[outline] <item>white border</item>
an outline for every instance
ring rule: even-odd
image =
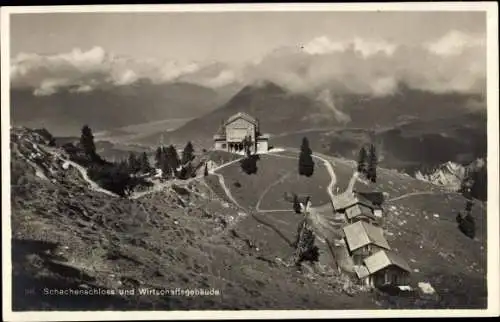
[[[431,3],[419,2],[411,3],[284,4],[204,4],[164,5],[119,5],[4,7],[1,8],[1,82],[2,168],[2,178],[4,183],[2,187],[2,241],[4,250],[11,250],[10,211],[10,113],[9,109],[10,59],[10,14],[29,13],[68,12],[216,12],[261,11],[425,11],[487,11],[487,64],[488,148],[488,174],[487,233],[488,237],[487,246],[488,261],[487,266],[488,296],[488,309],[484,310],[359,310],[280,310],[232,311],[169,311],[145,312],[141,311],[89,312],[11,312],[11,251],[4,251],[2,256],[3,272],[3,313],[6,321],[42,321],[46,320],[61,321],[121,320],[210,319],[242,319],[353,318],[382,317],[457,317],[480,316],[498,316],[500,302],[499,291],[500,287],[499,278],[499,191],[498,186],[499,170],[499,130],[498,63],[499,59],[498,48],[498,7],[496,2],[443,2]]]

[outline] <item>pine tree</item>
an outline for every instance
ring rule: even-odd
[[[367,172],[368,165],[367,162],[367,156],[366,151],[364,146],[360,148],[358,159],[357,171],[362,174],[366,174]]]
[[[377,170],[376,172],[378,160],[375,147],[374,144],[371,144],[369,150],[368,161],[367,178],[373,182],[374,183],[376,182],[377,174]]]
[[[188,162],[192,161],[194,158],[194,149],[192,143],[189,141],[186,145],[183,151],[182,156],[182,164],[184,165]]]
[[[140,169],[140,162],[137,158],[134,152],[130,152],[128,158],[128,168],[130,173],[135,173],[139,171]]]
[[[97,158],[93,134],[92,135],[92,130],[86,125],[82,128],[81,132],[80,143],[86,155],[93,160]]]
[[[164,158],[164,152],[161,146],[156,149],[155,156],[155,167],[160,169],[162,166],[162,165]]]
[[[170,164],[168,158],[168,148],[166,147],[160,147],[157,151],[159,163],[159,169],[161,169],[163,178],[167,178],[171,177],[172,173],[172,169],[170,168]]]
[[[165,167],[168,167],[172,173],[176,176],[177,174],[177,170],[180,164],[180,160],[176,149],[175,146],[171,145],[166,149],[166,163]]]
[[[298,168],[299,172],[300,175],[304,175],[308,177],[312,176],[312,175],[314,171],[314,162],[312,156],[312,150],[310,149],[308,140],[305,136],[302,141],[301,148],[301,150],[299,158],[299,164]]]
[[[151,168],[148,157],[146,152],[143,152],[140,157],[140,166],[141,172],[145,173],[149,173],[151,170]]]

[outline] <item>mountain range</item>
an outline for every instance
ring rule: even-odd
[[[270,81],[261,81],[243,86],[232,85],[221,89],[213,89],[188,83],[155,84],[150,81],[145,80],[128,85],[117,87],[110,86],[85,93],[76,93],[70,88],[48,96],[36,96],[28,89],[12,89],[11,94],[12,105],[11,116],[14,125],[24,125],[30,127],[45,127],[57,136],[78,137],[82,124],[89,124],[96,134],[96,140],[103,141],[102,155],[114,159],[123,157],[138,146],[144,146],[139,150],[150,150],[160,144],[175,144],[180,148],[191,140],[197,149],[212,147],[212,138],[226,119],[237,112],[246,112],[259,120],[261,132],[271,134],[270,144],[276,146],[298,147],[303,137],[308,137],[313,150],[327,154],[356,159],[359,148],[363,143],[372,142],[378,147],[380,166],[402,171],[413,175],[419,170],[428,175],[428,171],[448,162],[465,165],[486,155],[486,111],[484,97],[478,94],[450,93],[438,93],[412,89],[400,83],[395,93],[379,96],[349,93],[337,93],[328,87],[306,92],[291,91]]]
[[[129,85],[117,86],[110,85],[87,92],[77,92],[70,86],[51,95],[40,96],[35,95],[32,88],[12,88],[11,93],[11,120],[14,125],[33,127],[44,127],[59,136],[77,135],[84,124],[88,124],[94,131],[108,130],[140,123],[177,118],[192,118],[217,108],[227,100],[229,93],[222,91],[217,92],[209,88],[188,83],[173,83],[155,84],[148,80],[142,80]]]

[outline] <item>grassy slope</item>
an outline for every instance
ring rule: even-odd
[[[278,258],[286,260],[293,251],[292,243],[301,217],[291,212],[239,215],[241,211],[223,201],[221,188],[211,190],[202,181],[188,186],[190,193],[181,201],[178,194],[170,190],[152,194],[138,200],[112,198],[89,190],[75,169],[58,169],[52,177],[56,183],[36,177],[34,169],[14,153],[12,160],[12,218],[14,309],[178,309],[307,308],[336,309],[386,307],[443,307],[480,307],[485,305],[486,218],[485,209],[478,203],[474,208],[477,235],[474,241],[459,233],[455,220],[456,212],[464,208],[465,201],[462,197],[451,194],[444,195],[440,188],[391,171],[380,169],[376,189],[389,192],[390,198],[417,191],[436,191],[435,195],[413,196],[385,204],[388,212],[384,223],[390,245],[404,257],[417,272],[412,273],[413,282],[429,281],[441,297],[439,302],[424,302],[413,299],[374,297],[370,294],[361,294],[352,298],[339,291],[340,278],[330,275],[299,273],[295,268],[283,266]],[[107,289],[141,287],[219,288],[223,297],[141,297],[137,296],[75,297],[25,296],[24,289],[34,287],[39,296],[43,287],[83,288],[82,284]],[[221,170],[234,196],[246,206],[254,207],[264,188],[278,179],[281,171],[296,169],[297,162],[291,159],[276,160],[274,156],[262,156],[258,174],[246,177],[236,164]],[[338,183],[344,187],[351,176],[353,164],[343,160],[332,158]],[[241,179],[244,193],[237,191],[231,183]],[[212,175],[205,180],[213,187],[219,185]],[[243,178],[249,179],[251,184],[243,182]]]
[[[267,233],[266,239],[245,229],[253,228],[265,232],[258,222],[248,217],[239,219],[248,224],[235,225],[239,210],[227,205],[201,182],[193,184],[189,188],[191,192],[180,202],[178,194],[170,190],[151,194],[138,200],[112,198],[88,190],[76,171],[59,169],[53,176],[58,182],[51,182],[37,177],[28,164],[14,156],[12,183],[13,298],[14,310],[137,309],[291,309],[321,308],[338,309],[354,308],[360,305],[367,308],[376,306],[368,296],[354,299],[340,292],[335,280],[327,276],[312,277],[298,272],[292,267],[285,267],[275,259],[276,250],[265,245],[279,245],[274,235]],[[221,289],[221,297],[102,296],[45,296],[41,293],[44,287],[85,289],[91,287],[111,290],[122,288],[130,289],[136,287]],[[34,288],[35,295],[25,295],[25,288]],[[254,246],[258,241],[259,249]]]
[[[290,209],[292,204],[284,199],[284,192],[289,193],[294,192],[300,194],[305,194],[307,193],[315,195],[312,199],[313,204],[322,204],[328,201],[328,196],[325,190],[330,181],[329,175],[322,163],[317,162],[313,176],[309,178],[297,175],[297,169],[298,165],[297,160],[269,155],[262,155],[257,163],[258,170],[256,174],[245,174],[242,170],[238,162],[217,171],[226,178],[226,185],[230,186],[231,191],[238,202],[245,207],[254,208],[262,196],[261,209]],[[242,187],[237,187],[238,182]]]
[[[386,214],[382,224],[387,233],[386,238],[393,249],[406,259],[414,271],[411,276],[412,285],[416,286],[420,282],[431,282],[439,295],[439,301],[428,301],[411,297],[407,298],[375,295],[380,306],[395,308],[480,308],[486,306],[486,216],[485,205],[479,202],[473,207],[473,215],[476,220],[476,238],[472,240],[463,235],[458,228],[454,217],[465,208],[465,200],[461,195],[446,192],[443,188],[429,184],[391,170],[378,169],[378,183],[369,185],[358,182],[355,187],[361,191],[383,191],[389,193],[388,200],[385,204]],[[290,245],[295,239],[297,226],[301,217],[291,212],[263,213],[246,219],[238,224],[236,230],[252,237],[258,247],[270,255],[285,258],[294,250]],[[338,185],[345,188],[352,174],[354,163],[332,157]],[[279,178],[278,171],[285,171],[285,163],[279,162],[280,168],[273,171],[259,168],[263,175],[254,178],[250,186],[261,190]],[[238,192],[237,188],[230,186],[231,192],[241,200],[249,200],[248,205],[253,205],[259,194],[249,187],[246,193]],[[235,167],[223,172],[227,182],[243,181],[243,175]],[[425,192],[430,194],[414,195],[393,201],[389,199],[416,192]],[[294,152],[286,152],[282,154],[293,156]],[[293,165],[290,169],[295,169],[295,162],[290,159]],[[275,161],[266,164],[278,166]],[[256,182],[258,177],[262,182]]]

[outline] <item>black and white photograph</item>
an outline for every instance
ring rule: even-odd
[[[459,2],[443,4],[288,4],[148,5],[37,7],[3,7],[1,19],[2,44],[2,203],[4,311],[11,320],[92,319],[92,314],[118,312],[121,319],[168,319],[178,312],[182,318],[223,317],[283,318],[343,316],[392,316],[477,315],[499,315],[498,248],[498,4]]]

